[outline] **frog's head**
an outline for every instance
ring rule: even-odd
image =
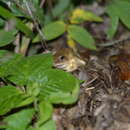
[[[73,52],[73,50],[69,48],[64,48],[62,49],[61,49],[54,54],[54,65],[57,69],[58,68],[65,70],[69,72],[72,72],[76,70],[77,69],[79,69],[77,68],[86,64],[84,60],[82,60],[79,56],[74,53],[76,52]]]

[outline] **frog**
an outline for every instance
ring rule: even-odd
[[[78,68],[86,65],[89,58],[89,55],[87,51],[85,55],[85,52],[75,52],[73,49],[69,48],[63,48],[59,50],[53,55],[54,63],[54,67],[61,69],[62,69],[68,72],[72,72],[78,69]]]

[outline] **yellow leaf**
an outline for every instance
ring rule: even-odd
[[[70,22],[73,24],[79,24],[84,22],[87,21],[101,22],[104,20],[102,18],[98,16],[91,12],[78,8],[76,9],[72,12],[72,16],[70,18]]]
[[[76,44],[76,43],[68,34],[67,39],[67,44],[71,49],[72,47],[73,51],[77,51]]]

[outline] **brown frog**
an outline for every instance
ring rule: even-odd
[[[88,52],[75,52],[70,48],[63,48],[61,49],[54,54],[54,66],[57,68],[62,69],[68,72],[72,72],[76,70],[80,67],[86,65],[87,60],[88,62],[89,56]]]

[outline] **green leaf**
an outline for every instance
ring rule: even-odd
[[[114,16],[115,17],[110,16],[111,18],[111,27],[107,30],[107,34],[108,38],[112,39],[112,38],[115,34],[116,33],[119,21],[119,18]]]
[[[58,0],[58,2],[52,11],[54,17],[60,17],[58,16],[62,15],[63,12],[67,9],[70,4],[70,0]]]
[[[55,120],[49,120],[47,121],[43,124],[40,126],[34,127],[36,128],[32,127],[30,127],[26,130],[58,130],[56,129],[56,125],[54,121]]]
[[[3,27],[5,23],[5,22],[1,17],[0,19],[0,27]]]
[[[61,21],[55,21],[57,22],[53,22],[46,25],[44,27],[42,30],[45,37],[45,40],[51,40],[56,38],[63,34],[66,30],[65,23]],[[33,42],[37,42],[40,41],[40,37],[39,36],[35,36],[37,37],[33,40]]]
[[[130,29],[130,16],[128,12],[130,12],[130,0],[129,2],[120,0],[118,1],[116,1],[116,2],[118,13],[119,16],[124,25],[129,29]]]
[[[23,110],[14,114],[11,115],[5,118],[4,121],[8,124],[6,126],[6,130],[24,130],[29,126],[27,125],[31,122],[34,112],[34,110],[32,109],[25,109],[27,110]]]
[[[114,4],[112,4],[108,6],[106,12],[107,10],[107,12],[111,19],[111,25],[109,29],[107,30],[107,34],[108,38],[112,38],[115,34],[116,33],[119,21],[119,17],[118,17],[114,6],[112,5]]]
[[[22,17],[27,17],[27,13],[26,15],[24,11],[26,10],[23,11],[23,6],[22,2],[20,3],[18,2],[22,9],[19,8],[18,5],[17,6],[15,2],[10,2],[10,4],[8,4],[8,6],[11,10],[15,16]],[[5,3],[6,3],[6,2],[5,1]],[[24,6],[24,8],[25,8],[25,7]]]
[[[9,20],[10,19],[14,20],[15,25],[17,28],[18,29],[22,32],[26,34],[28,37],[33,38],[34,36],[34,35],[31,29],[26,26],[25,23],[24,23],[19,19],[14,16],[14,14],[9,11],[1,6],[0,7],[0,16],[1,16],[6,19]]]
[[[83,46],[90,49],[95,50],[96,50],[96,46],[95,46],[93,37],[83,28],[79,26],[75,25],[69,25],[68,28],[68,32],[70,36],[71,37],[77,42]]]
[[[33,2],[29,3],[29,5],[32,4],[32,8],[31,8],[34,16],[36,19],[36,21],[38,21],[38,22],[42,27],[44,22],[44,17],[43,8],[40,7],[38,3],[39,1],[38,0],[36,1],[33,0]]]
[[[2,55],[4,55],[0,60],[0,77],[5,77],[9,80],[16,84],[21,85],[26,85],[26,83],[28,80],[29,76],[33,73],[42,71],[48,68],[51,68],[53,63],[52,62],[52,55],[50,54],[42,54],[31,56],[27,58],[24,57],[18,54],[14,54],[6,53]]]
[[[16,108],[19,104],[20,103],[24,100],[25,96],[25,95],[22,94],[21,91],[12,86],[4,86],[0,88],[0,115],[3,115],[10,111],[12,108]]]
[[[13,65],[11,62],[10,65],[11,66],[10,69],[14,68],[12,69],[16,71],[11,72],[11,76],[7,78],[14,83],[18,84],[19,85],[26,85],[28,81],[28,80],[31,76],[33,74],[39,72],[41,72],[47,69],[52,67],[53,62],[52,61],[52,56],[49,52],[49,54],[44,54],[34,55],[27,58],[23,58],[18,62],[14,63],[13,61]]]
[[[23,57],[19,55],[14,55],[16,56],[11,57],[6,61],[2,61],[1,65],[0,66],[0,72],[1,76],[5,77],[9,80],[18,85],[26,85],[27,87],[27,95],[29,95],[32,97],[38,97],[40,101],[48,101],[51,103],[57,103],[70,104],[76,101],[78,97],[79,91],[79,79],[78,81],[75,77],[68,73],[61,70],[51,69],[52,65],[52,58],[51,54],[41,54],[39,55],[31,56],[27,58]],[[26,100],[20,102],[19,105],[19,106],[28,104],[34,101],[31,97],[29,101],[28,97]],[[27,99],[27,104],[26,102]]]
[[[0,47],[7,45],[12,42],[15,38],[15,37],[12,31],[8,31],[0,30]]]
[[[7,54],[8,54],[9,51],[5,50],[0,50],[0,59],[2,58]],[[1,63],[1,60],[0,61]]]
[[[41,126],[40,127],[38,130],[57,130],[56,127],[56,125],[54,121],[52,120],[50,120],[48,121]]]
[[[25,106],[34,102],[35,98],[36,97],[30,97],[26,96],[28,97],[26,98],[22,101],[19,103],[17,107],[21,107]]]
[[[44,101],[41,101],[39,105],[39,116],[40,118],[38,122],[39,125],[43,124],[44,122],[50,119],[52,115],[53,109],[52,105],[48,102]]]
[[[61,70],[53,69],[48,69],[48,70],[36,73],[30,77],[30,82],[27,83],[29,83],[28,86],[32,86],[28,88],[29,90],[27,91],[31,91],[32,89],[32,93],[34,93],[34,89],[31,88],[35,88],[39,89],[39,100],[44,101],[42,100],[48,101],[52,103],[56,103],[71,104],[75,102],[78,98],[79,90],[79,79],[78,81],[75,77],[68,73]]]
[[[45,14],[44,19],[44,25],[46,25],[52,22],[53,18],[51,17],[50,13],[46,13],[48,14]]]
[[[39,72],[40,72],[52,67],[53,63],[52,59],[52,55],[50,54],[51,53],[45,54],[34,55],[26,58],[18,54],[11,55],[9,52],[9,54],[5,52],[5,55],[3,51],[3,55],[4,55],[0,60],[0,77],[5,77],[9,80],[18,85],[26,85],[28,81],[28,80],[31,76],[31,75],[36,73]]]
[[[61,35],[65,32],[65,23],[61,21],[55,21],[57,22],[53,22],[47,25],[43,28],[43,34],[45,35],[45,39],[47,40],[51,40],[56,38]]]
[[[0,60],[0,77],[6,77],[10,75],[16,71],[18,70],[16,70],[19,66],[20,68],[20,64],[18,67],[17,65],[21,63],[22,65],[22,62],[19,62],[23,60],[23,57],[21,55],[17,54],[12,54],[9,52],[5,53],[4,55]]]
[[[114,35],[117,29],[119,18],[125,26],[129,29],[130,29],[130,16],[128,12],[130,12],[130,1],[126,0],[112,0],[108,6],[107,6],[106,10],[111,19],[111,28],[107,30],[109,31],[107,33],[108,37],[112,38]]]

